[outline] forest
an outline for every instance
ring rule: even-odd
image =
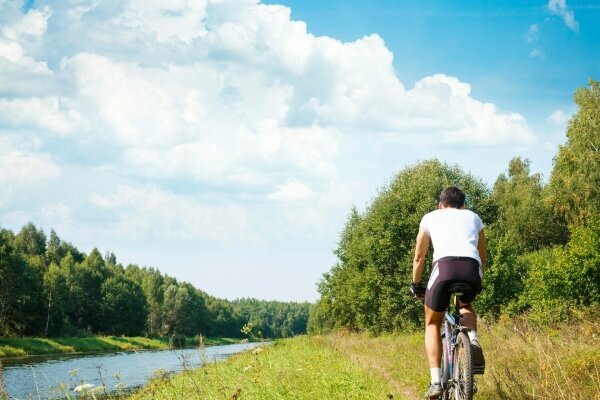
[[[103,256],[96,248],[87,255],[60,238],[52,229],[48,237],[32,223],[28,223],[16,234],[8,229],[0,229],[0,337],[44,336],[49,337],[101,334],[135,336],[139,335],[176,337],[201,335],[211,337],[244,337],[248,334],[266,338],[287,337],[306,332],[310,304],[260,300],[244,298],[231,301],[213,297],[186,282],[181,282],[152,268],[118,264],[115,254],[108,252]]]
[[[584,310],[600,305],[600,82],[591,80],[588,87],[578,89],[573,97],[578,108],[568,124],[565,143],[559,147],[549,179],[546,183],[540,173],[532,173],[529,160],[517,157],[510,161],[506,172],[500,174],[490,189],[475,175],[455,166],[435,160],[423,161],[402,170],[378,192],[362,213],[353,208],[342,231],[335,254],[339,260],[323,277],[319,284],[320,300],[311,308],[308,326],[309,332],[324,332],[339,328],[377,333],[413,329],[423,324],[423,305],[412,298],[409,292],[416,234],[423,215],[437,208],[439,194],[445,186],[459,186],[467,195],[467,207],[480,215],[485,225],[488,258],[482,292],[475,302],[475,307],[482,318],[493,321],[503,316],[527,315],[531,320],[546,323],[567,319],[573,310]],[[431,250],[427,264],[431,266]]]

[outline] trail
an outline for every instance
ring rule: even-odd
[[[354,354],[345,354],[350,358],[354,357],[354,360],[365,369],[370,369],[375,371],[382,376],[393,390],[396,395],[401,395],[403,399],[412,400],[421,399],[422,396],[419,396],[414,388],[404,385],[399,381],[393,377],[392,373],[386,369],[383,365],[379,364],[376,360],[369,359],[368,357],[361,356]]]
[[[329,346],[333,347],[352,362],[358,364],[364,369],[373,371],[385,379],[395,399],[404,399],[408,400],[421,399],[422,395],[414,376],[419,376],[420,370],[414,367],[414,360],[404,354],[399,354],[383,344],[354,335],[346,336],[336,336],[330,335],[326,340]],[[411,362],[403,364],[402,360],[408,358]]]

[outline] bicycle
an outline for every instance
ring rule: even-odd
[[[474,366],[472,358],[470,341],[468,335],[469,329],[460,324],[460,296],[472,289],[468,283],[454,283],[449,286],[448,290],[454,297],[454,308],[453,313],[450,304],[444,318],[442,334],[442,358],[441,362],[442,376],[442,383],[443,393],[441,397],[442,400],[472,400],[474,394],[477,390],[475,382],[474,374],[483,374],[485,367]]]

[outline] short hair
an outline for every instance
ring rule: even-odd
[[[458,208],[464,206],[465,200],[465,193],[457,187],[452,186],[446,188],[441,192],[440,197],[440,202],[443,206],[447,207]]]

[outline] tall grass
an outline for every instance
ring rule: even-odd
[[[485,379],[481,380],[481,398],[498,399],[600,399],[600,325],[596,316],[592,315],[581,315],[569,323],[550,328],[537,326],[524,319],[506,320],[486,329],[483,335],[484,339],[482,344],[486,350],[488,365]]]
[[[580,315],[568,323],[552,327],[543,327],[531,323],[524,317],[512,320],[503,320],[493,325],[481,325],[479,329],[486,360],[486,374],[481,376],[476,376],[478,389],[477,399],[589,399],[600,400],[600,328],[596,311]],[[351,360],[357,360],[366,367],[377,370],[395,385],[403,388],[403,394],[408,398],[420,398],[428,386],[429,371],[424,348],[423,334],[419,333],[370,337],[364,334],[332,335],[325,337],[330,346],[340,349]]]
[[[170,378],[165,376],[156,380],[128,400],[155,399],[381,399],[389,398],[421,399],[429,383],[429,371],[421,332],[396,334],[373,337],[366,334],[339,332],[325,336],[307,336],[275,342],[273,346],[240,355],[222,363],[214,364]],[[487,362],[486,374],[476,376],[478,389],[476,399],[521,399],[600,400],[600,329],[597,310],[580,314],[569,322],[552,327],[536,325],[524,317],[503,320],[493,325],[481,325],[479,331]]]

